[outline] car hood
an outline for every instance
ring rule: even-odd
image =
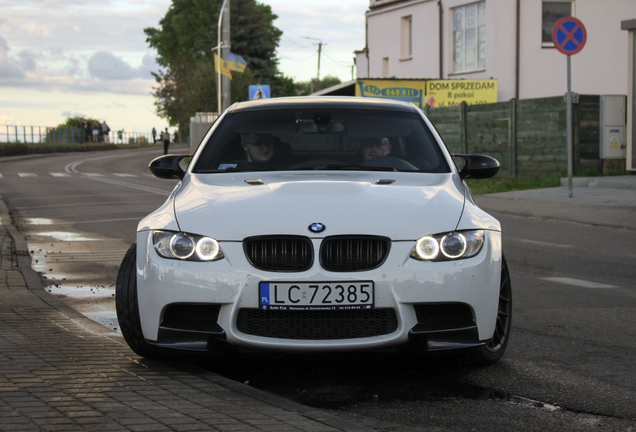
[[[337,235],[373,235],[386,236],[394,240],[413,240],[425,235],[455,230],[462,213],[464,205],[463,189],[458,179],[451,174],[392,173],[365,172],[264,172],[187,175],[175,198],[176,218],[181,231],[213,237],[221,241],[239,241],[247,237],[263,235],[299,235],[317,237]],[[327,226],[322,234],[311,234],[309,226],[315,222]],[[377,184],[379,180],[389,180],[382,184]]]

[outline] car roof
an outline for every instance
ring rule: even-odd
[[[302,97],[294,97],[272,98],[236,103],[229,108],[229,112],[235,112],[270,109],[283,109],[294,108],[298,109],[305,108],[343,108],[374,109],[409,112],[416,112],[418,108],[414,105],[410,103],[387,99],[363,97],[329,96],[306,96]]]

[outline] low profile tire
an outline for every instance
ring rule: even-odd
[[[157,349],[145,341],[141,327],[137,295],[136,260],[136,242],[128,250],[120,266],[117,278],[116,287],[116,311],[119,324],[122,333],[129,347],[137,354],[146,358],[156,359],[164,357],[157,350]]]
[[[496,363],[504,354],[510,339],[512,315],[512,293],[508,267],[505,259],[502,255],[502,263],[500,285],[499,300],[496,324],[493,338],[485,345],[473,350],[469,354],[469,363],[478,366],[487,366]]]

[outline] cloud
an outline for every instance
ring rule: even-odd
[[[126,62],[109,52],[103,51],[99,51],[92,56],[88,61],[88,72],[91,77],[101,80],[129,80],[134,78],[136,74],[134,69]]]
[[[145,54],[142,60],[142,64],[139,69],[140,77],[145,78],[151,78],[153,73],[157,73],[159,68],[156,62],[156,56],[148,54]]]
[[[30,50],[25,50],[20,52],[19,56],[21,61],[21,66],[22,70],[27,71],[33,71],[36,69],[36,65],[35,58],[38,56]]]
[[[62,117],[79,117],[83,118],[87,117],[87,115],[83,113],[78,112],[64,111],[61,114]]]
[[[14,60],[9,57],[9,51],[10,49],[6,40],[0,35],[0,78],[21,79],[25,76],[24,72],[18,63]]]
[[[18,125],[18,123],[16,121],[14,116],[5,114],[0,114],[0,124],[5,125]]]
[[[114,80],[129,80],[137,78],[142,78],[151,79],[151,72],[155,72],[157,68],[155,57],[148,54],[144,55],[141,67],[134,68],[120,58],[109,52],[104,51],[100,51],[91,56],[88,62],[88,71],[90,76],[96,79],[105,81]]]

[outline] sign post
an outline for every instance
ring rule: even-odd
[[[552,35],[553,42],[558,51],[567,55],[567,139],[568,161],[568,175],[569,197],[572,198],[573,194],[573,186],[572,182],[573,168],[572,118],[571,73],[571,55],[575,54],[581,51],[585,45],[587,40],[587,34],[586,29],[581,21],[573,17],[564,17],[555,24]]]

